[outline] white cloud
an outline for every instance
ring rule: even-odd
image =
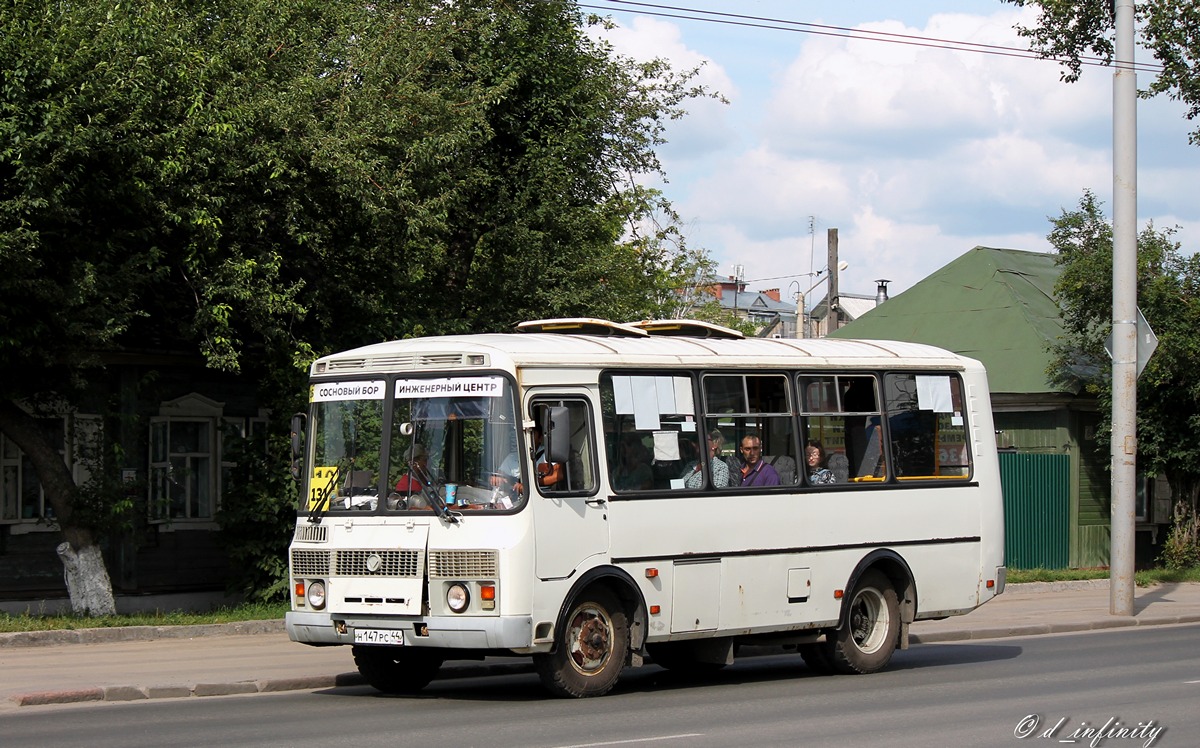
[[[720,65],[710,57],[688,47],[683,40],[681,30],[675,24],[643,16],[635,16],[630,24],[616,27],[602,34],[618,55],[642,61],[662,58],[670,61],[673,71],[682,72],[697,69],[696,75],[692,82],[733,102],[738,98],[737,87]],[[716,99],[702,98],[689,101],[686,105],[688,116],[670,125],[670,141],[658,152],[665,163],[702,157],[732,144],[735,134],[728,118],[727,105]]]
[[[761,33],[763,47],[776,43],[775,56],[758,48],[747,66],[745,38],[736,44],[661,20],[632,25],[643,48],[683,63],[709,58],[709,68],[733,79],[716,87],[735,94],[727,112],[686,119],[684,124],[721,134],[720,148],[663,150],[671,182],[666,190],[684,219],[691,246],[708,248],[724,273],[741,263],[748,279],[772,279],[754,288],[799,286],[809,272],[825,267],[827,227],[839,228],[841,258],[851,263],[841,282],[842,292],[873,293],[876,278],[890,278],[895,294],[977,245],[1048,251],[1049,218],[1075,208],[1084,190],[1090,188],[1111,209],[1111,70],[1088,68],[1078,84],[1061,83],[1059,65],[1045,61],[813,35]],[[1179,104],[1139,101],[1139,127],[1147,156],[1139,170],[1140,227],[1152,216],[1159,227],[1180,225],[1185,252],[1200,226],[1200,207],[1189,199],[1200,165],[1200,148],[1188,147]],[[1008,47],[1026,47],[1013,28],[1030,11],[1007,8],[986,15],[934,14],[919,27],[888,20],[861,25],[863,29]]]

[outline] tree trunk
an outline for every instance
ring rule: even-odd
[[[0,400],[0,428],[29,458],[37,474],[65,542],[58,546],[58,553],[64,565],[66,582],[73,610],[80,615],[110,615],[116,612],[110,577],[107,573],[102,556],[91,529],[74,523],[74,508],[79,492],[68,465],[58,451],[60,445],[52,444],[35,419],[11,400]]]
[[[99,616],[115,614],[115,604],[110,581],[100,549],[97,545],[88,545],[76,551],[67,541],[57,545],[57,552],[64,566],[64,575],[73,611],[76,615]]]

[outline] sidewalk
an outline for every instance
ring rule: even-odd
[[[364,683],[354,667],[349,647],[311,647],[289,641],[280,620],[242,624],[186,627],[150,627],[0,634],[0,713],[26,706],[93,701],[127,701],[157,698],[183,698],[293,690],[311,690]],[[1091,582],[1011,585],[1003,595],[965,616],[913,624],[910,640],[912,644],[1021,636],[1134,626],[1200,622],[1200,583],[1172,584],[1136,589],[1133,617],[1110,616],[1108,581]],[[528,658],[490,658],[484,662],[447,661],[438,678],[444,678],[531,671]]]

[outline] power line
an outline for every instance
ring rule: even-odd
[[[913,35],[851,28],[773,18],[722,12],[630,0],[597,0],[611,5],[578,3],[579,7],[606,11],[625,10],[651,16],[735,26],[887,43],[1016,58],[1064,62],[1064,58],[1054,56],[1046,57],[1029,49]],[[1126,67],[1138,72],[1162,73],[1163,65],[1135,63]],[[1107,62],[1098,57],[1079,56],[1080,64],[1101,67],[1109,66]],[[649,9],[636,11],[631,8]]]

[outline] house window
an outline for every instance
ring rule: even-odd
[[[265,423],[265,418],[235,419],[223,417],[224,404],[193,393],[172,401],[163,403],[157,416],[150,419],[149,502],[151,519],[163,521],[212,521],[220,505],[222,486],[228,483],[228,476],[233,463],[224,459],[225,443],[230,435],[242,435],[259,430]]]
[[[23,510],[21,500],[21,491],[22,453],[13,442],[0,433],[0,520],[14,520],[22,518]]]
[[[13,441],[0,435],[0,463],[3,475],[0,500],[1,520],[35,520],[53,517],[53,511],[46,501],[41,481],[28,455],[21,451]],[[39,426],[61,455],[65,455],[65,430],[62,417],[37,419]]]
[[[151,422],[151,507],[156,519],[212,519],[216,502],[214,471],[215,432],[213,419],[157,418]]]
[[[46,498],[42,482],[29,457],[18,448],[14,441],[0,434],[0,522],[54,520],[54,512]],[[90,468],[99,459],[98,442],[102,437],[101,422],[98,416],[73,414],[65,416],[38,419],[39,426],[64,460],[70,465],[76,485],[82,486],[91,476]],[[66,459],[69,451],[73,459]]]

